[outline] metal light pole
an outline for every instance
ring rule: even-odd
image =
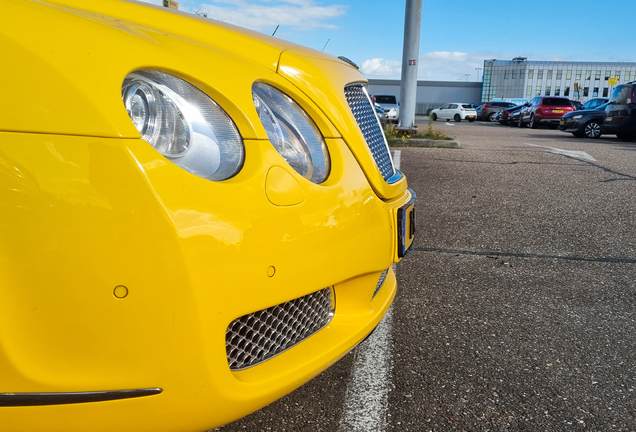
[[[415,117],[417,94],[417,63],[419,56],[420,33],[422,9],[422,0],[406,0],[405,22],[401,80],[400,101],[400,112],[398,129],[413,129],[415,126]]]
[[[468,81],[468,77],[472,74],[465,74],[466,78],[466,81]]]
[[[477,71],[477,82],[479,82],[479,78],[480,72],[482,69],[483,68],[478,68],[480,67],[474,69]]]

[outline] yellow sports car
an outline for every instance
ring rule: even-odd
[[[201,431],[225,424],[262,407],[311,379],[352,349],[374,329],[395,297],[396,281],[390,266],[404,255],[413,240],[415,196],[394,164],[367,92],[365,79],[352,62],[230,25],[142,3],[111,0],[5,0],[0,9],[0,45],[2,49],[0,129],[0,431],[135,431]]]

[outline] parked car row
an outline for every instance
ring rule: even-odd
[[[610,98],[595,98],[588,101],[577,110],[573,102],[563,97],[537,96],[525,104],[501,109],[493,116],[489,115],[489,119],[496,121],[503,125],[535,128],[545,124],[558,127],[560,131],[571,133],[577,137],[597,138],[604,134],[616,134],[619,139],[627,141],[636,139],[636,108],[635,93],[636,81],[617,86]]]

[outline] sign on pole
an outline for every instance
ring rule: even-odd
[[[178,2],[173,0],[163,0],[163,6],[165,7],[174,9],[178,10]]]
[[[608,84],[610,85],[614,85],[618,84],[618,77],[611,77],[610,79],[609,77]]]

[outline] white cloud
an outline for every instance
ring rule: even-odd
[[[473,53],[438,51],[424,53],[418,60],[418,79],[423,80],[453,81],[460,80],[477,81],[477,73],[481,79],[483,72],[483,60],[495,58],[491,52],[479,52]],[[364,61],[361,68],[362,72],[369,78],[376,78],[397,79],[401,79],[401,61],[397,60],[389,60],[381,58],[373,58]],[[482,68],[477,72],[476,68]],[[498,58],[509,58],[500,56]],[[465,74],[469,74],[468,78]]]
[[[361,66],[361,70],[368,78],[400,78],[401,72],[401,62],[396,60],[386,60],[382,58],[373,58],[364,61]]]
[[[196,7],[191,9],[200,11],[207,14],[207,17],[221,21],[259,31],[273,29],[277,25],[293,28],[297,30],[310,30],[320,28],[332,29],[337,27],[328,20],[345,15],[348,7],[344,5],[334,5],[322,6],[311,0],[265,0],[261,1],[249,0],[214,0],[211,2],[201,3]]]

